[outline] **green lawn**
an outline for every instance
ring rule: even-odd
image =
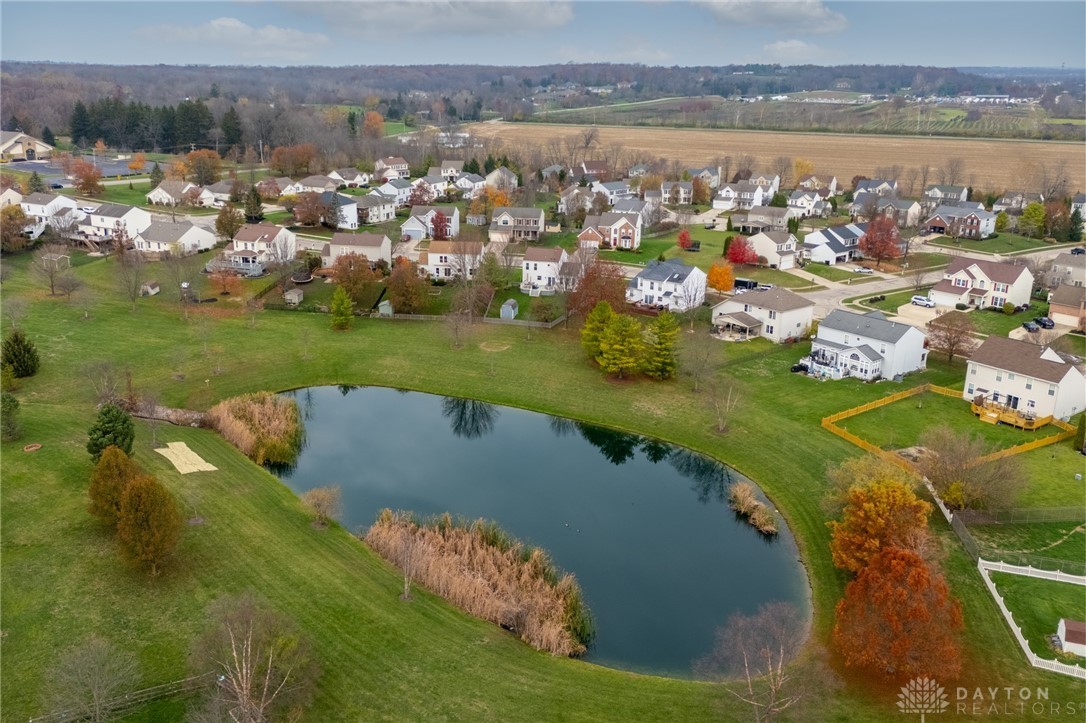
[[[898,401],[838,422],[839,426],[884,449],[900,449],[915,446],[924,430],[936,426],[945,425],[957,432],[966,432],[980,437],[996,448],[1005,448],[1028,442],[1041,437],[1058,434],[1061,430],[1051,424],[1033,432],[1020,430],[1004,425],[994,425],[981,422],[972,414],[969,402],[933,393],[925,393]]]
[[[103,186],[103,193],[96,197],[95,200],[103,202],[139,206],[147,206],[146,195],[153,189],[149,181],[133,181],[130,189],[128,184]],[[77,196],[75,189],[66,188],[61,189],[60,193],[71,196]]]
[[[411,128],[401,121],[390,121],[386,120],[384,123],[384,135],[387,137],[402,134],[408,132]]]
[[[1083,552],[1086,547],[1086,533],[1082,520],[1058,522],[969,525],[969,530],[978,541],[992,549],[993,554],[984,554],[985,559],[998,560],[1014,564],[1018,562],[1016,555],[1031,555],[1058,560],[1069,560],[1081,568],[1083,561]],[[1008,554],[998,555],[993,551],[1003,551]],[[1075,572],[1070,568],[1066,572]]]
[[[512,287],[496,292],[490,306],[487,316],[493,318],[500,318],[501,305],[508,299],[515,299],[518,305],[518,314],[516,318],[519,320],[531,320],[530,312],[531,304],[534,299],[527,294],[520,291],[518,287]],[[564,303],[560,298],[556,303],[560,305]]]
[[[677,234],[670,234],[654,238],[642,239],[639,249],[635,251],[616,249],[601,249],[598,255],[601,259],[623,263],[644,264],[651,260],[655,260],[661,254],[667,255],[667,251],[674,247]]]
[[[930,244],[963,251],[976,251],[995,254],[1004,254],[1030,250],[1049,246],[1044,241],[1007,232],[1001,232],[994,238],[985,239],[977,241],[965,239],[952,239],[948,237],[940,237],[928,242]]]
[[[807,263],[802,270],[807,272],[834,282],[842,282],[849,280],[853,283],[877,279],[873,274],[867,275],[855,273],[851,270],[852,266],[834,266],[818,263]]]
[[[814,284],[807,280],[798,277],[785,271],[774,269],[746,266],[739,266],[734,269],[736,277],[751,279],[763,284],[768,284],[796,290],[813,291],[821,290],[826,287]]]
[[[1069,333],[1056,340],[1053,344],[1054,348],[1065,353],[1074,354],[1081,357],[1086,357],[1086,335]]]
[[[908,264],[908,270],[923,269],[935,269],[944,267],[948,265],[952,257],[946,254],[931,252],[915,252],[909,254],[907,259],[904,262]]]
[[[873,297],[865,295],[846,299],[845,303],[860,311],[869,311],[873,308],[886,312],[896,314],[899,307],[904,304],[908,304],[913,295],[926,295],[930,286],[925,286],[918,290],[910,288],[888,294],[878,294],[886,298],[880,301],[868,302]]]
[[[991,578],[1033,652],[1040,657],[1080,665],[1086,664],[1086,660],[1080,657],[1060,655],[1048,645],[1047,636],[1056,634],[1058,623],[1061,618],[1080,620],[1086,619],[1086,588],[1069,583],[1063,583],[993,572]]]
[[[968,317],[973,323],[977,333],[987,335],[993,335],[1006,336],[1012,330],[1019,327],[1026,321],[1032,321],[1035,317],[1046,316],[1049,308],[1046,302],[1031,300],[1031,310],[1008,315],[999,310],[989,309],[975,309],[969,312],[949,311],[948,315],[959,315],[967,312]]]
[[[1019,505],[1023,507],[1054,507],[1079,506],[1086,510],[1086,483],[1075,479],[1075,474],[1082,474],[1086,465],[1086,458],[1073,449],[1071,440],[1021,454],[1019,458],[1025,468],[1028,483],[1019,498]]]
[[[183,441],[220,470],[182,476],[149,448],[149,430],[139,425],[135,457],[177,494],[187,518],[199,516],[203,523],[189,526],[175,563],[153,582],[121,564],[112,541],[85,513],[85,486],[92,466],[83,446],[94,414],[94,398],[79,370],[88,361],[107,359],[130,371],[133,387],[157,391],[163,404],[203,409],[236,393],[329,384],[373,384],[482,399],[652,435],[727,461],[759,483],[793,531],[811,582],[812,638],[794,669],[800,682],[820,693],[804,695],[801,719],[825,721],[888,720],[896,711],[897,687],[872,688],[870,680],[841,670],[842,684],[827,687],[822,673],[836,604],[847,578],[831,565],[823,507],[824,469],[860,452],[818,426],[821,417],[904,387],[847,380],[825,384],[787,372],[808,347],[722,344],[714,348],[720,376],[739,385],[740,402],[728,435],[714,434],[711,411],[686,380],[662,384],[639,379],[615,385],[584,360],[577,331],[561,326],[526,337],[522,329],[479,324],[463,348],[455,351],[438,323],[358,319],[350,332],[332,332],[324,314],[262,312],[252,324],[241,303],[221,301],[207,323],[185,318],[175,303],[163,298],[140,299],[135,311],[119,296],[108,259],[77,265],[76,272],[98,299],[85,321],[79,304],[47,297],[28,274],[28,255],[9,258],[2,302],[18,296],[30,304],[23,327],[42,353],[42,370],[16,393],[22,403],[23,439],[0,445],[3,460],[0,511],[3,654],[0,687],[5,719],[24,720],[39,713],[43,675],[61,651],[94,632],[137,654],[141,663],[140,687],[185,677],[189,644],[206,627],[206,605],[223,594],[251,590],[291,617],[311,640],[324,672],[314,701],[301,720],[747,720],[751,711],[717,686],[632,674],[535,652],[495,626],[474,620],[422,591],[410,605],[399,602],[400,575],[340,527],[316,530],[290,490],[208,430],[162,426],[159,441]],[[932,518],[944,570],[965,614],[965,667],[970,678],[1006,685],[1049,688],[1053,700],[1082,698],[1083,684],[1024,667],[974,567],[942,522]],[[962,384],[963,368],[935,362],[905,383]],[[130,719],[148,721],[181,718],[185,701],[156,702]],[[31,440],[44,446],[32,454],[21,450]]]

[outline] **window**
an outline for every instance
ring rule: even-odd
[[[1016,377],[1015,373],[1008,373],[1008,381],[1014,381]]]
[[[977,369],[975,365],[970,364],[970,372],[969,370],[970,375],[976,375]]]
[[[1055,396],[1056,390],[1056,385],[1053,384],[1049,384],[1048,392],[1048,396]]]
[[[972,395],[974,394],[974,384],[970,383],[967,388],[967,394]]]
[[[1032,379],[1027,378],[1025,384],[1025,388],[1026,390],[1030,390],[1033,388],[1033,384]]]
[[[767,325],[766,328],[766,333],[772,335],[774,332],[774,327],[771,325]]]
[[[1003,379],[1003,372],[1001,371],[997,371],[996,378],[996,382],[1001,382]]]
[[[769,319],[772,320],[776,319],[777,315],[776,311],[770,310],[769,313]]]

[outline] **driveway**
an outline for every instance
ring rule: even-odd
[[[922,328],[929,322],[938,316],[938,312],[937,308],[932,308],[915,305],[910,303],[901,305],[897,310],[896,315],[898,318],[908,323]]]

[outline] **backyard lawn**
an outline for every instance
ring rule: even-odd
[[[1086,548],[1086,527],[1081,519],[1076,521],[993,524],[971,524],[968,529],[979,542],[994,551],[1005,551],[1006,555],[984,554],[985,559],[998,560],[1012,564],[1024,564],[1027,560],[1018,560],[1016,555],[1026,555],[1047,558],[1053,562],[1042,567],[1046,569],[1057,569],[1059,561],[1064,560],[1075,564],[1064,572],[1079,574],[1083,566],[1083,552]],[[1082,593],[1086,598],[1086,589]]]
[[[996,237],[981,240],[955,239],[947,237],[939,237],[927,240],[928,244],[964,251],[975,251],[994,254],[1004,254],[1030,250],[1050,246],[1040,239],[1034,239],[1008,232],[1001,232]]]
[[[1027,641],[1033,653],[1041,657],[1079,665],[1086,664],[1084,658],[1059,654],[1048,644],[1047,637],[1056,634],[1058,623],[1062,617],[1081,621],[1086,619],[1086,587],[1072,584],[993,572],[991,578]]]
[[[1082,474],[1086,465],[1086,457],[1074,450],[1070,440],[1019,455],[1029,481],[1019,498],[1019,505],[1023,507],[1054,507],[1077,506],[1086,510],[1086,484],[1080,479],[1075,479],[1075,474]],[[1079,551],[1086,557],[1086,546]]]

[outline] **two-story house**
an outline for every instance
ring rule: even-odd
[[[49,222],[61,209],[75,210],[77,205],[75,200],[67,196],[42,192],[36,192],[23,196],[19,204],[26,216],[33,219],[37,225]]]
[[[473,173],[463,173],[456,178],[453,183],[453,187],[460,192],[461,198],[468,200],[474,199],[483,192],[486,186],[485,179],[480,175]]]
[[[1082,287],[1086,284],[1086,254],[1073,254],[1065,252],[1059,254],[1053,259],[1049,273],[1046,278],[1047,284],[1051,287],[1066,285]]]
[[[603,248],[617,248],[631,250],[639,248],[641,241],[642,218],[639,214],[629,213],[608,212],[597,216],[586,216],[582,229],[578,235],[579,246],[596,249]]]
[[[696,267],[687,265],[677,258],[663,261],[651,260],[641,272],[629,282],[625,296],[628,302],[680,312],[699,306],[704,302],[707,274]]]
[[[207,264],[206,269],[210,272],[225,270],[253,277],[263,275],[268,267],[291,262],[297,255],[297,237],[293,232],[286,228],[270,224],[245,224],[235,235],[234,240],[226,246],[221,254]]]
[[[375,224],[393,220],[395,218],[396,204],[395,200],[378,193],[372,193],[365,196],[355,197],[358,214],[359,222],[363,224]]]
[[[712,189],[718,188],[722,180],[722,171],[719,166],[715,167],[710,166],[702,168],[694,168],[686,169],[686,173],[692,181],[696,178],[700,180]]]
[[[614,206],[617,201],[621,199],[633,198],[637,195],[625,180],[617,181],[596,181],[591,184],[590,190],[594,193],[602,193],[607,198],[609,205]]]
[[[1051,416],[1065,420],[1086,408],[1086,379],[1078,363],[1047,346],[1042,346],[993,334],[986,339],[968,360],[965,386],[962,395],[964,399],[977,402],[981,401],[1015,411],[1028,418],[1040,418]]]
[[[340,182],[326,175],[311,175],[289,185],[284,192],[287,195],[298,195],[304,193],[310,192],[319,194],[328,191],[334,191],[338,189]]]
[[[598,160],[584,160],[579,164],[572,167],[570,172],[570,176],[575,179],[584,178],[589,181],[598,180],[607,180],[610,176],[610,168],[606,161]]]
[[[432,279],[444,279],[449,280],[460,277],[473,278],[481,262],[484,246],[479,242],[454,240],[446,241],[431,241],[428,250],[420,253],[418,263],[420,273],[428,276]]]
[[[444,217],[446,226],[443,236],[447,239],[458,237],[460,230],[460,221],[459,208],[455,206],[413,206],[409,217],[401,226],[402,237],[418,240],[426,238],[432,238],[434,234],[434,220],[440,212]]]
[[[827,217],[833,208],[817,191],[797,189],[790,194],[788,201],[788,214],[790,218]]]
[[[148,227],[136,235],[134,241],[136,249],[146,254],[160,255],[166,252],[183,256],[198,252],[212,249],[216,243],[216,236],[211,230],[195,225],[188,221],[177,222],[161,221],[153,221]]]
[[[390,156],[385,158],[379,159],[374,163],[374,177],[380,179],[392,180],[393,179],[406,179],[410,177],[409,163],[401,157]]]
[[[670,205],[690,205],[693,201],[693,186],[692,182],[678,181],[666,181],[661,184],[661,190],[663,202]]]
[[[921,199],[924,213],[929,214],[940,205],[964,202],[968,200],[968,187],[945,184],[934,184],[928,186],[923,192]]]
[[[545,218],[543,209],[531,207],[499,207],[494,209],[488,235],[490,241],[511,242],[523,241],[536,242],[540,240],[544,232]]]
[[[589,188],[574,185],[566,188],[559,195],[559,199],[557,205],[557,212],[568,215],[572,215],[581,210],[590,210],[594,200],[594,195]]]
[[[365,257],[372,266],[382,261],[391,266],[392,261],[391,250],[391,240],[383,234],[365,232],[361,233],[348,233],[338,232],[333,234],[331,240],[322,247],[321,254],[322,267],[328,268],[334,265],[336,260],[341,256],[352,253]]]
[[[415,179],[412,183],[413,188],[423,186],[431,199],[436,199],[444,196],[451,184],[444,175],[438,174],[429,174],[421,178]]]
[[[371,179],[371,174],[354,168],[347,167],[347,168],[336,169],[328,173],[328,177],[339,184],[351,188],[355,187],[368,186]]]
[[[633,197],[617,200],[611,210],[616,213],[630,213],[639,215],[643,226],[649,225],[653,211],[653,207],[645,201]]]
[[[398,178],[387,180],[370,193],[380,194],[386,198],[392,200],[396,207],[407,206],[413,187],[409,181]]]
[[[784,270],[794,268],[796,264],[796,251],[798,242],[795,236],[787,231],[772,230],[757,233],[748,237],[748,242],[760,258],[764,258],[768,267]]]
[[[797,184],[797,188],[807,191],[817,191],[826,189],[830,195],[836,195],[837,191],[837,180],[835,176],[812,174],[806,174],[800,178]]]
[[[356,230],[359,225],[359,216],[356,197],[344,195],[334,191],[326,191],[320,194],[319,201],[322,208],[327,210],[321,216],[321,222],[333,228],[349,230]]]
[[[508,192],[515,190],[518,186],[519,182],[517,174],[504,166],[500,166],[484,176],[485,185],[489,187]]]
[[[767,193],[766,187],[746,181],[740,181],[733,183],[726,183],[721,185],[713,201],[713,208],[720,210],[748,210],[752,208],[767,205],[772,198],[772,193]]]
[[[1049,311],[1048,315],[1056,324],[1069,326],[1080,331],[1086,331],[1086,287],[1062,284],[1049,294]]]
[[[882,196],[896,195],[898,191],[897,180],[877,179],[862,179],[858,181],[854,190],[854,195],[866,192]]]
[[[860,238],[866,233],[867,223],[847,224],[823,229],[807,234],[800,250],[801,256],[812,262],[830,265],[849,262],[863,255],[858,246]]]
[[[115,237],[118,230],[122,229],[130,241],[148,228],[152,222],[152,217],[149,212],[141,208],[118,204],[102,204],[93,210],[86,213],[85,217],[79,221],[78,230],[88,237],[100,239],[111,239]]]
[[[462,160],[454,160],[448,159],[443,160],[439,168],[439,174],[446,178],[450,183],[454,181],[464,173],[464,165],[466,163]]]
[[[563,264],[568,263],[569,257],[565,250],[560,247],[545,248],[532,246],[526,249],[522,264],[522,280],[520,286],[521,291],[532,296],[551,295],[561,288],[561,278],[560,274]]]
[[[925,335],[918,329],[902,322],[889,321],[881,311],[874,311],[864,314],[835,309],[819,323],[808,360],[811,374],[836,379],[855,377],[868,381],[890,379],[926,368],[927,350],[925,346]]]
[[[993,205],[992,211],[995,213],[1006,212],[1012,215],[1020,214],[1025,207],[1031,203],[1036,202],[1044,203],[1045,199],[1044,195],[1039,193],[1030,193],[1012,190],[1004,193]]]
[[[800,338],[810,330],[813,316],[814,302],[793,292],[780,288],[753,290],[718,303],[712,309],[712,324],[716,327],[737,332],[745,337],[761,336],[777,343]]]
[[[787,229],[789,213],[787,208],[764,206],[756,206],[743,215],[733,215],[732,219],[733,227],[739,229],[742,233],[752,234],[764,231],[781,231]]]
[[[921,228],[929,233],[946,235],[954,238],[983,239],[988,237],[995,233],[995,226],[996,214],[966,206],[954,206],[945,204],[936,208],[929,218],[924,220]]]
[[[877,202],[877,211],[880,215],[887,216],[893,219],[899,228],[913,228],[917,226],[920,220],[921,206],[917,201],[892,197],[880,197]]]
[[[960,303],[982,308],[989,307],[1002,308],[1007,302],[1016,306],[1028,304],[1033,288],[1033,275],[1026,266],[966,257],[954,257],[944,272],[944,277],[929,291],[928,296],[937,306],[952,307]]]
[[[767,197],[767,204],[779,190],[780,184],[780,175],[773,173],[764,173],[754,172],[747,180],[748,182],[763,188]]]
[[[153,205],[180,206],[180,205],[209,206],[213,204],[214,198],[209,191],[196,184],[179,180],[165,179],[158,186],[146,195],[147,203]]]

